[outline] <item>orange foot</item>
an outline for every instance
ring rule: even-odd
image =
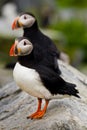
[[[43,117],[46,111],[40,110],[42,111],[37,112],[36,114],[32,116],[32,119],[38,119]]]
[[[33,116],[37,115],[37,114],[41,109],[42,99],[39,99],[38,97],[38,107],[36,112],[26,118],[29,119],[29,118],[33,119]]]
[[[31,115],[27,117],[27,119],[31,118],[32,119],[38,119],[43,117],[46,111],[49,101],[48,100],[44,100],[46,101],[46,103],[42,111],[41,108],[42,99],[41,102],[38,98],[38,108],[36,112]]]
[[[32,120],[33,118],[33,117],[37,115],[38,113],[38,111],[36,111],[36,112],[28,116],[27,119],[31,118]]]

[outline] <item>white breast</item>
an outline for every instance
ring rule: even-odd
[[[42,83],[39,75],[34,69],[28,68],[21,65],[17,62],[14,69],[13,74],[14,79],[19,87],[23,90],[30,94],[30,95],[40,98],[44,98],[49,99],[52,95],[51,94],[45,87]]]

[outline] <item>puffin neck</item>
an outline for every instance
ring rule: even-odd
[[[38,29],[37,20],[33,25],[33,26],[25,28],[24,29],[24,36],[28,37],[32,35],[38,31]]]
[[[22,64],[26,61],[28,61],[30,57],[31,56],[27,55],[25,56],[18,56],[18,61],[21,65]],[[23,63],[22,63],[22,62],[23,62]]]
[[[18,61],[21,65],[26,67],[33,68],[37,62],[36,60],[35,62],[35,60],[32,53],[31,54],[24,56],[18,56]]]

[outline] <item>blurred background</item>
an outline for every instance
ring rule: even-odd
[[[4,74],[4,76],[5,82],[10,73],[6,68],[9,63],[13,63],[17,60],[12,57],[10,57],[9,54],[9,50],[11,46],[14,41],[15,37],[23,36],[22,35],[22,29],[13,31],[12,32],[11,25],[15,17],[22,12],[31,12],[36,16],[39,26],[43,33],[44,33],[50,37],[51,37],[54,42],[58,48],[60,50],[64,52],[69,56],[70,60],[70,64],[78,69],[85,74],[87,74],[87,0],[78,0],[80,1],[72,0],[25,0],[0,0],[0,58],[0,69],[1,73],[0,78],[0,82],[1,82],[3,77],[2,74]],[[8,79],[11,80],[11,78]],[[6,80],[5,78],[6,76]]]

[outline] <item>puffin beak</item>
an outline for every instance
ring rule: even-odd
[[[24,26],[23,25],[19,20],[20,17],[16,17],[12,24],[12,30],[17,29],[20,27]]]
[[[15,43],[14,43],[11,48],[9,54],[11,56],[16,56],[20,55],[21,51],[21,49],[19,47],[18,49]]]
[[[10,50],[9,55],[11,56],[15,56],[15,50],[14,52],[15,48],[15,44],[13,44]]]

